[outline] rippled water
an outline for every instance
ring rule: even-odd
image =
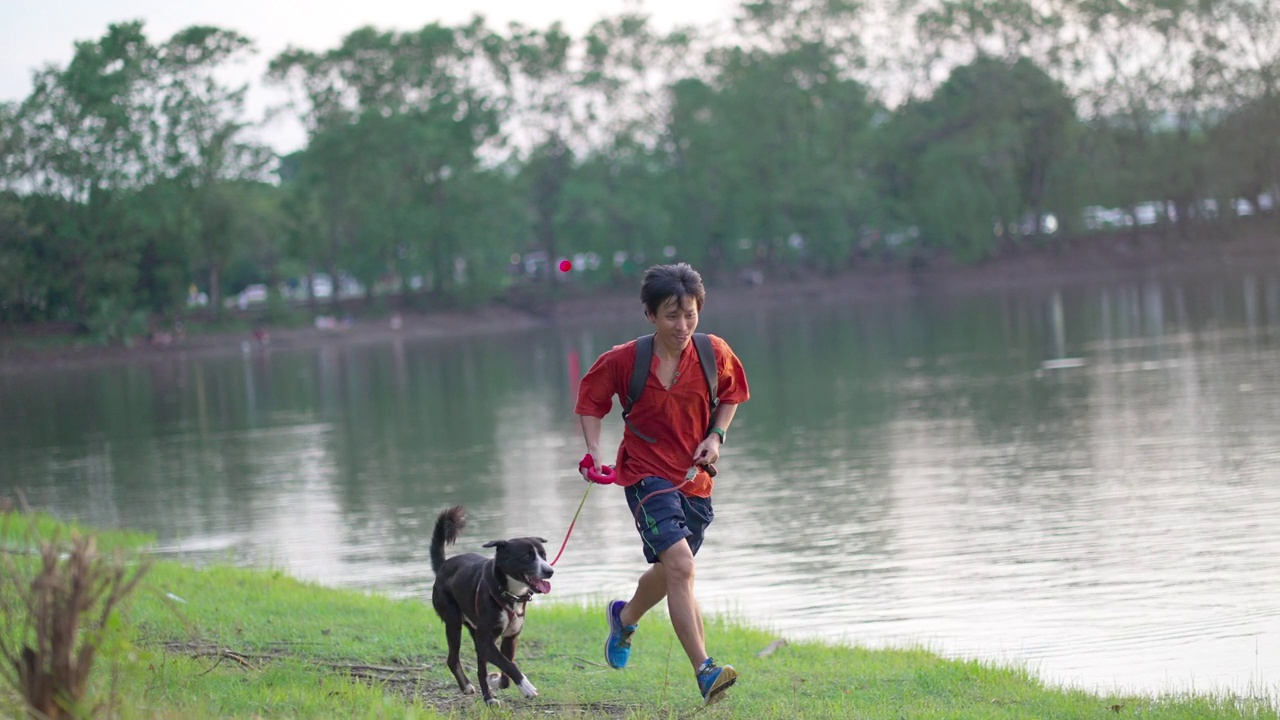
[[[708,305],[702,328],[729,338],[748,369],[754,398],[742,408],[724,451],[713,525],[698,565],[703,607],[786,633],[876,646],[922,644],[945,654],[1026,665],[1050,681],[1095,689],[1268,691],[1280,680],[1280,369],[1280,278],[1257,273],[1191,281],[1168,279],[1033,293],[939,297],[852,307],[795,303],[755,314]],[[639,324],[304,352],[272,352],[198,361],[0,376],[0,491],[24,487],[34,504],[103,526],[127,526],[155,531],[164,551],[278,567],[329,584],[421,596],[432,582],[426,543],[435,514],[448,504],[465,503],[474,519],[460,547],[470,551],[492,537],[540,533],[556,551],[585,489],[573,470],[583,449],[572,407],[571,357],[584,364],[605,348],[646,330]],[[628,592],[643,563],[619,490],[595,488],[558,566],[553,598],[595,602]],[[606,441],[621,437],[616,414],[606,422]]]

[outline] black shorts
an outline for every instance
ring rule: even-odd
[[[641,537],[645,556],[649,563],[657,563],[662,552],[686,538],[691,550],[696,555],[703,541],[705,530],[715,518],[710,498],[689,497],[678,491],[670,481],[656,476],[651,476],[625,488],[626,498]]]

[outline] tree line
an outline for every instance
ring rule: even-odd
[[[744,0],[727,29],[684,27],[661,33],[638,11],[604,18],[576,38],[560,26],[493,28],[480,16],[458,27],[432,24],[413,31],[355,30],[326,51],[289,48],[270,60],[264,83],[282,89],[307,133],[305,147],[282,157],[254,140],[243,88],[224,83],[221,71],[253,50],[252,40],[230,29],[195,26],[154,42],[140,22],[112,24],[101,38],[79,42],[69,63],[36,69],[29,97],[0,105],[0,322],[72,321],[110,336],[133,318],[182,316],[196,287],[218,313],[227,296],[257,282],[275,290],[323,274],[332,280],[334,301],[348,288],[426,307],[486,302],[518,285],[609,285],[656,261],[679,257],[726,278],[746,272],[830,272],[854,265],[939,254],[970,262],[1059,234],[1080,234],[1108,224],[1153,226],[1192,237],[1244,214],[1271,212],[1280,192],[1280,0]],[[562,257],[575,264],[570,274],[555,271]]]

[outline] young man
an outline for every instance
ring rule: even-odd
[[[630,601],[614,600],[606,606],[609,628],[605,651],[608,665],[619,670],[627,665],[632,637],[643,615],[665,597],[673,628],[693,666],[704,701],[715,703],[738,676],[730,665],[719,665],[707,654],[702,618],[694,592],[695,558],[712,518],[712,477],[707,469],[719,460],[719,452],[738,405],[749,398],[748,384],[740,361],[722,338],[709,336],[714,353],[718,403],[713,418],[710,390],[692,339],[706,295],[700,275],[688,264],[649,267],[642,280],[641,299],[646,317],[654,326],[652,356],[644,389],[628,414],[615,468],[617,485],[622,486],[651,567],[641,575]],[[595,473],[601,472],[600,431],[615,395],[625,401],[637,355],[637,340],[602,353],[581,381],[576,408]]]

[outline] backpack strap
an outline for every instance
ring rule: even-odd
[[[653,355],[654,336],[650,334],[636,338],[636,358],[623,407],[622,418],[625,424],[641,439],[651,443],[657,441],[643,433],[627,419],[633,407],[642,394],[647,381]],[[714,349],[708,336],[704,333],[694,333],[692,337],[699,360],[709,391],[710,423],[714,424],[719,402],[718,397],[718,376]]]
[[[623,421],[638,437],[647,442],[653,443],[657,440],[650,437],[639,431],[637,427],[629,421],[628,417],[635,403],[640,397],[644,390],[652,360],[653,352],[654,334],[637,337],[636,344],[636,356],[632,375],[630,380],[622,414]]]
[[[718,408],[718,377],[715,353],[709,337],[703,333],[693,333],[693,340],[709,390],[710,413],[708,431],[714,425],[716,412]]]

